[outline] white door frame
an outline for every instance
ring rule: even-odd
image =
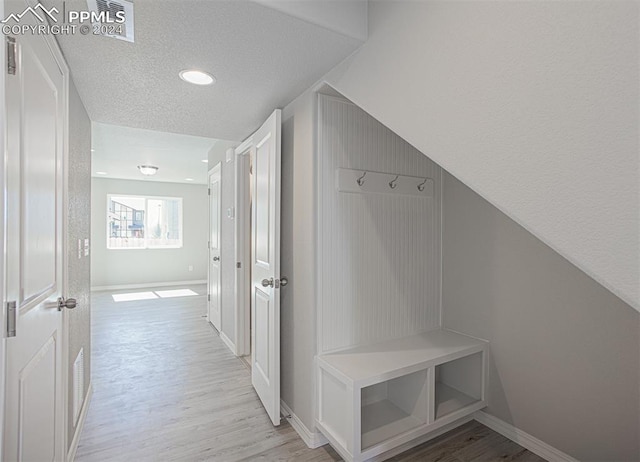
[[[235,287],[235,320],[236,356],[245,356],[251,354],[250,337],[250,312],[251,308],[250,299],[250,236],[251,230],[250,225],[251,221],[250,214],[250,197],[248,193],[250,170],[250,161],[254,138],[250,137],[235,149],[235,227],[234,234],[236,262]]]
[[[6,324],[6,287],[7,249],[6,232],[8,224],[6,211],[4,205],[7,192],[7,174],[6,163],[8,158],[6,131],[7,108],[5,98],[5,84],[6,70],[2,69],[0,80],[0,103],[2,107],[0,117],[0,141],[3,153],[0,170],[1,191],[0,196],[0,212],[3,218],[0,227],[1,248],[2,256],[0,264],[0,299],[1,303],[0,312],[0,325],[2,338],[0,346],[0,435],[4,435],[4,424],[6,392]],[[42,35],[63,75],[63,85],[61,98],[63,102],[63,118],[64,122],[62,146],[63,145],[62,171],[63,182],[62,213],[63,217],[62,224],[62,292],[65,297],[74,296],[68,293],[68,257],[67,253],[68,211],[69,198],[68,187],[69,157],[69,92],[70,72],[67,64],[55,38],[49,35]],[[69,362],[69,315],[67,310],[62,310],[61,355],[62,355],[61,368],[63,419],[63,444],[64,460],[68,458],[69,444],[69,434],[68,430],[69,414],[68,384]],[[0,62],[6,63],[6,44],[2,43],[0,54]],[[38,3],[34,0],[24,0],[25,6],[35,7]],[[4,18],[4,1],[0,0],[0,17]],[[0,454],[4,453],[4,443],[0,437]]]
[[[6,189],[7,185],[5,164],[7,156],[6,145],[6,112],[7,108],[5,100],[5,78],[6,72],[3,70],[0,74],[0,122],[0,146],[2,146],[2,162],[0,162],[0,179],[1,183],[0,194],[0,216],[5,217],[5,205]],[[0,235],[1,251],[3,256],[0,262],[0,333],[6,333],[6,292],[5,288],[6,282],[5,276],[6,272],[6,241],[5,241],[7,221],[4,217],[0,226]],[[5,352],[6,337],[2,334],[0,344],[0,435],[4,435],[5,395],[6,367]],[[7,63],[6,52],[6,46],[3,42],[0,47],[0,63]],[[4,7],[4,1],[0,1],[0,17],[5,18]],[[4,445],[3,438],[0,438],[0,454],[4,454]]]

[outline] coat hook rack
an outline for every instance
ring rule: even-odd
[[[370,194],[377,194],[413,196],[427,198],[434,196],[434,180],[428,177],[420,176],[411,176],[388,172],[387,173],[371,171],[338,168],[336,171],[336,186],[338,191],[347,193]]]
[[[357,182],[358,186],[362,187],[363,186],[365,181],[364,179],[367,174],[367,171],[365,171],[362,176],[357,179]]]

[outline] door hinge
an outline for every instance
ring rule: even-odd
[[[238,269],[241,269],[242,268],[242,264],[241,262],[237,262],[236,266],[237,266]]]
[[[210,197],[211,193],[211,188],[208,188],[208,194]]]
[[[17,305],[15,301],[10,301],[12,302],[7,302],[6,306],[7,310],[7,337],[16,337],[16,323],[17,309]]]
[[[17,49],[16,38],[9,36],[6,37],[7,45],[7,73],[10,75],[15,75],[17,70]]]
[[[212,242],[208,241],[207,248],[210,249],[211,247],[211,243]]]
[[[207,294],[207,301],[211,301],[211,295],[209,294]]]

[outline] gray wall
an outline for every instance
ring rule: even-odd
[[[491,350],[489,398],[488,412],[580,460],[589,461],[640,461],[640,314],[450,175],[444,177],[443,280],[443,321],[445,327],[489,340]]]
[[[282,119],[282,157],[281,216],[281,275],[289,278],[289,285],[281,291],[281,398],[311,431],[315,427],[314,392],[315,387],[313,359],[316,351],[316,289],[315,232],[316,201],[315,188],[315,149],[314,144],[315,122],[315,92],[308,91],[284,108]]]
[[[207,186],[175,183],[153,182],[98,178],[93,178],[91,194],[92,210],[92,250],[93,254],[91,270],[92,274],[91,280],[92,288],[132,284],[150,284],[167,282],[207,280],[208,205]],[[106,245],[106,211],[108,194],[166,196],[183,198],[183,247],[178,249],[107,250]],[[189,265],[193,266],[193,271],[189,271]]]
[[[90,270],[91,256],[78,258],[78,238],[83,241],[91,236],[90,208],[91,178],[91,125],[90,120],[77,92],[74,83],[70,80],[69,97],[69,130],[68,215],[67,246],[69,287],[67,296],[77,298],[78,306],[74,309],[66,312],[69,317],[69,333],[68,410],[69,420],[68,424],[69,446],[72,441],[76,430],[73,412],[73,364],[81,348],[84,348],[85,396],[90,383],[91,371]]]

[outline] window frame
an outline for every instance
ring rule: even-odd
[[[108,193],[106,200],[106,208],[105,215],[106,221],[105,225],[106,233],[106,250],[152,250],[179,249],[184,247],[183,225],[184,219],[183,197],[135,194],[128,194]],[[109,208],[112,198],[123,198],[144,199],[144,227],[145,231],[143,239],[145,245],[141,247],[110,247],[110,233]],[[149,200],[174,200],[178,201],[178,207],[179,215],[178,219],[179,241],[179,245],[148,245],[148,239],[147,232],[150,228],[147,223],[148,217],[148,204]]]

